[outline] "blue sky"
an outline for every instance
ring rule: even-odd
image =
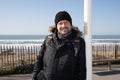
[[[36,35],[43,34],[49,34],[48,29],[50,26],[54,25],[54,18],[57,12],[60,11],[65,10],[69,12],[72,18],[73,24],[73,25],[78,26],[81,31],[83,31],[84,15],[84,0],[74,0],[76,1],[68,0],[0,0],[0,34],[32,34]],[[120,35],[120,23],[120,0],[92,0],[92,34],[107,35],[105,34]]]

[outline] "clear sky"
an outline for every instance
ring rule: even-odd
[[[69,12],[72,18],[73,24],[73,25],[78,26],[81,31],[83,31],[84,17],[84,0],[45,0],[0,0],[0,34],[22,34],[20,35],[27,34],[31,34],[35,35],[44,34],[49,34],[48,29],[50,26],[54,25],[54,18],[57,12],[60,11],[65,10]],[[116,35],[120,35],[120,0],[92,0],[92,33],[95,34],[104,35],[109,34]]]

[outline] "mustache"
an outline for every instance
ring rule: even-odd
[[[68,27],[64,27],[59,29],[63,30],[64,29],[68,29]]]

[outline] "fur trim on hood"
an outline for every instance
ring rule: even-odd
[[[77,36],[82,36],[82,32],[77,28],[79,27],[72,26],[72,30],[73,30],[77,32]],[[51,33],[55,33],[56,29],[56,27],[54,26],[50,26],[49,29],[50,34]]]

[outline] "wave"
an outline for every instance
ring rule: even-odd
[[[16,46],[27,46],[25,47],[34,46],[39,46],[43,43],[44,39],[39,39],[41,40],[36,39],[38,40],[0,40],[0,46],[5,46],[5,47],[9,46],[7,47]]]
[[[44,39],[37,39],[27,40],[23,39],[25,40],[0,40],[0,46],[4,46],[2,45],[9,46],[26,46],[37,45],[41,45],[43,43]],[[114,43],[120,44],[120,39],[92,39],[92,44],[116,44]]]
[[[92,39],[92,43],[120,43],[120,39]]]

